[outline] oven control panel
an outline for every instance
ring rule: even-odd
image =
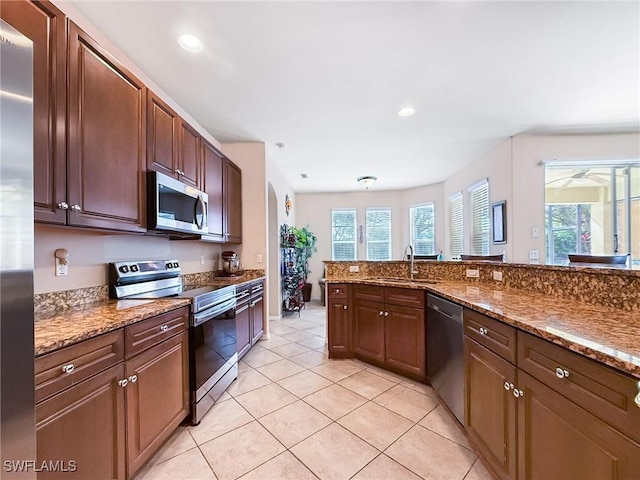
[[[114,262],[109,264],[109,269],[110,281],[115,281],[114,283],[120,280],[136,278],[140,279],[148,277],[156,277],[160,275],[167,276],[171,276],[180,275],[181,269],[178,260],[174,259],[168,260],[140,261],[134,261]]]

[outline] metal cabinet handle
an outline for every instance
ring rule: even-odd
[[[479,333],[482,335],[484,335],[488,334],[488,330],[486,328],[482,327],[479,328]]]
[[[347,310],[347,305],[344,305],[343,308],[345,310]]]
[[[519,398],[524,396],[524,392],[523,391],[516,388],[515,388],[513,392],[514,397]]]
[[[180,169],[175,169],[174,172],[175,173],[179,175],[181,174],[181,173]]]
[[[77,204],[75,204],[71,206],[71,210],[73,211],[80,212],[82,211],[81,207]]]
[[[337,294],[341,293],[341,290],[339,289],[335,289],[335,293]]]
[[[513,390],[515,388],[514,384],[506,381],[504,383],[504,388],[506,391]]]
[[[62,371],[67,374],[69,374],[73,372],[75,368],[76,367],[72,364],[68,364],[63,366],[62,367]]]
[[[126,378],[118,381],[118,385],[122,387],[126,387],[128,383],[128,381]]]
[[[384,312],[383,311],[379,311],[379,316],[383,316]]]
[[[555,371],[557,377],[561,379],[563,379],[569,377],[569,371],[560,367],[557,367]]]
[[[165,325],[160,326],[160,331],[167,331],[169,327],[165,323]]]
[[[58,203],[57,206],[60,209],[67,210],[69,207],[68,203],[67,203],[63,201],[63,202]]]
[[[638,394],[635,396],[634,401],[636,405],[636,406],[640,408],[640,380],[637,385],[638,389]]]
[[[389,312],[384,312],[384,316],[387,317],[389,316]]]
[[[128,381],[132,383],[138,382],[137,381],[137,375],[134,374],[134,375],[128,377]]]

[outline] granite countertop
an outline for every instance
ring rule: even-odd
[[[40,313],[36,315],[34,338],[35,342],[35,355],[39,356],[96,336],[181,307],[191,305],[190,299],[175,299],[145,300],[127,300],[99,302],[73,307],[60,311],[52,311]]]
[[[517,289],[488,284],[457,281],[434,281],[438,283],[396,283],[378,279],[351,278],[347,279],[327,279],[327,283],[354,283],[425,290],[482,313],[605,364],[640,378],[640,314],[608,307],[598,306],[567,299],[556,298]]]

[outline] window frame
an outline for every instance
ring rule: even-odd
[[[392,260],[392,236],[393,238],[392,231],[393,226],[392,217],[392,209],[389,207],[365,207],[365,245],[366,261],[379,261]],[[388,240],[369,240],[369,212],[388,212]],[[370,258],[369,249],[369,244],[384,244],[387,244],[387,258]]]
[[[469,218],[470,232],[469,243],[471,255],[489,255],[491,252],[491,213],[490,190],[489,179],[487,178],[475,183],[468,188],[469,204]],[[484,203],[479,205],[476,202],[481,199]]]
[[[409,206],[409,233],[410,243],[414,250],[414,255],[432,255],[436,254],[436,222],[435,201],[428,201],[415,204]],[[430,241],[416,239],[415,234],[415,226],[413,218],[414,216],[414,211],[426,207],[430,207],[432,216],[431,227],[433,234],[433,238],[430,242],[430,251],[418,251],[417,246],[418,242],[428,242]]]
[[[358,233],[357,212],[357,208],[331,208],[331,249],[332,261],[357,261],[358,257]],[[353,220],[354,234],[353,241],[337,240],[335,238],[335,232],[334,213],[345,213],[347,212],[353,214]],[[335,245],[337,244],[345,245],[352,244],[353,246],[353,251],[354,255],[353,258],[342,258],[336,259]]]
[[[449,196],[448,201],[448,205],[449,213],[448,217],[449,227],[449,252],[450,258],[458,257],[464,253],[464,197],[462,191],[459,191]],[[458,211],[454,216],[454,206]]]

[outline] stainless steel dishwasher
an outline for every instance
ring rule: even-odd
[[[427,373],[431,384],[458,420],[463,424],[464,418],[464,376],[463,353],[463,310],[461,306],[428,293],[427,298]]]

